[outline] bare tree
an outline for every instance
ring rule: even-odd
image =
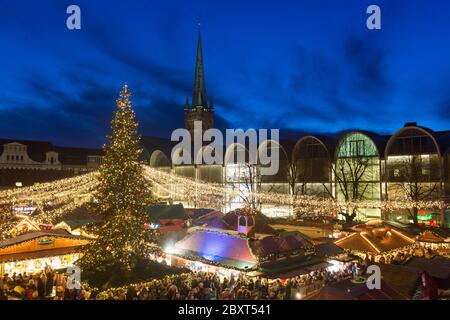
[[[242,201],[246,207],[249,207],[255,210],[260,210],[261,203],[258,198],[258,193],[261,189],[261,176],[259,168],[255,165],[247,163],[241,163],[239,170],[239,175],[238,179],[234,178],[233,181],[233,189],[237,195]]]
[[[312,172],[305,167],[307,166],[302,166],[300,161],[290,161],[286,169],[287,180],[288,180],[290,194],[292,194],[295,200],[298,195],[307,195],[307,184],[312,181]]]
[[[330,197],[336,198],[340,195],[342,195],[344,201],[347,205],[347,209],[339,214],[344,216],[347,222],[351,222],[356,218],[357,212],[357,208],[349,204],[365,199],[366,192],[369,186],[369,182],[367,180],[367,174],[371,158],[366,156],[354,156],[352,157],[337,158],[335,165],[332,168],[336,183],[336,195],[333,195],[332,190],[323,184],[324,187]]]
[[[247,206],[255,210],[260,210],[261,203],[257,197],[257,193],[261,190],[261,182],[262,184],[261,176],[259,168],[255,165],[250,164],[246,163],[245,166],[244,184],[243,185],[246,191],[247,195],[243,199]]]
[[[430,162],[429,166],[425,165],[422,160],[421,156],[416,155],[404,157],[400,161],[395,163],[392,167],[390,180],[394,180],[391,190],[394,198],[405,198],[415,204],[420,201],[431,200],[438,200],[440,196],[439,170],[437,162]],[[413,207],[407,209],[408,214],[414,224],[418,223],[417,216],[419,209],[416,204],[412,206]]]
[[[313,179],[313,174],[311,170],[308,170],[306,165],[302,165],[300,160],[293,160],[288,162],[288,164],[285,169],[289,188],[289,193],[291,196],[291,205],[293,208],[296,217],[299,218],[307,214],[308,212],[304,210],[296,210],[295,204],[299,196],[307,195],[308,190],[307,186]]]

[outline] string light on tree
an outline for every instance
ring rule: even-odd
[[[153,240],[150,232],[145,229],[145,225],[147,214],[146,210],[149,204],[153,201],[148,181],[144,177],[144,168],[139,161],[142,151],[140,144],[140,137],[138,133],[138,126],[132,106],[131,95],[127,85],[124,85],[116,102],[117,108],[114,112],[111,124],[112,131],[108,138],[108,142],[104,149],[104,160],[99,170],[99,181],[94,197],[99,200],[94,209],[102,216],[102,222],[96,233],[97,238],[85,247],[80,263],[82,269],[94,272],[115,272],[111,269],[119,266],[121,270],[129,270],[133,269],[137,257],[144,257],[148,246]]]

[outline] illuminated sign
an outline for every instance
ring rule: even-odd
[[[38,240],[38,245],[44,246],[54,244],[54,240],[49,238],[46,238]]]
[[[417,219],[419,224],[427,225],[432,226],[436,226],[436,221],[435,219],[436,213],[423,210],[420,210],[417,215]]]
[[[14,208],[14,212],[17,214],[28,215],[26,216],[33,214],[37,208],[34,206],[19,206]]]

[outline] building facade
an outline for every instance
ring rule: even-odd
[[[171,162],[173,148],[177,143],[167,139],[143,136],[142,141],[144,152],[143,158],[150,166],[171,174],[185,177],[200,182],[208,182],[224,186],[225,191],[223,208],[214,208],[229,212],[255,200],[247,198],[256,191],[284,194],[292,196],[306,195],[352,202],[368,200],[379,201],[389,200],[418,202],[429,200],[450,201],[450,131],[434,131],[414,123],[408,123],[391,135],[380,135],[373,132],[358,130],[349,130],[331,135],[318,135],[312,134],[300,136],[295,140],[273,141],[260,141],[259,149],[279,150],[278,171],[274,176],[260,176],[260,165],[248,165],[249,151],[246,145],[235,143],[223,147],[223,164],[186,164],[176,165]],[[48,142],[38,141],[0,140],[0,187],[21,186],[64,178],[97,169],[102,161],[102,150],[71,148],[55,146]],[[192,103],[187,99],[184,107],[185,127],[194,135],[194,121],[202,121],[202,132],[214,127],[214,107],[212,98],[208,101],[206,86],[201,37],[199,32],[195,68]],[[414,208],[386,211],[379,208],[359,208],[335,213],[342,219],[365,220],[375,218],[404,222],[412,222],[450,227],[450,213],[447,209]],[[291,206],[265,202],[256,204],[264,214],[274,217],[284,217],[296,214]],[[178,185],[160,186],[157,193],[173,201],[184,201],[175,196]],[[209,146],[204,144],[198,153],[191,155],[191,159],[202,159]],[[244,154],[244,162],[228,161],[239,154]],[[185,203],[195,207],[195,203]]]
[[[49,142],[43,141],[36,141],[0,139],[0,187],[10,187],[14,186],[18,187],[30,185],[37,182],[46,182],[73,176],[79,174],[84,173],[98,169],[102,161],[102,150],[97,149],[77,148],[55,146]]]
[[[170,145],[165,143],[144,145],[149,155],[148,164],[152,167],[201,182],[220,184],[231,190],[241,189],[243,195],[252,191],[262,191],[288,194],[309,195],[321,197],[331,197],[341,201],[390,200],[409,201],[414,202],[440,200],[448,202],[450,194],[449,164],[450,154],[450,131],[436,131],[419,126],[415,123],[408,123],[394,134],[382,136],[372,132],[362,131],[348,131],[329,136],[319,136],[309,135],[301,137],[296,141],[282,141],[278,144],[272,143],[271,148],[281,148],[278,174],[271,176],[262,176],[254,175],[256,180],[249,185],[249,170],[258,170],[258,165],[252,167],[246,163],[229,163],[225,160],[230,154],[249,151],[242,145],[233,144],[224,150],[224,165],[171,165]],[[450,226],[450,212],[444,208],[440,210],[432,210],[428,208],[414,208],[389,212],[376,208],[365,208],[346,213],[355,215],[354,219],[363,221],[373,218],[380,218],[402,222],[408,222],[417,218],[417,223]],[[292,214],[289,209],[263,202],[261,210],[269,216],[286,216]],[[226,207],[220,209],[229,211],[243,205],[242,197],[226,198]]]

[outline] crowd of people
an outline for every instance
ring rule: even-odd
[[[363,260],[368,260],[369,263],[382,264],[404,264],[414,257],[423,257],[427,259],[431,259],[437,255],[441,255],[439,250],[433,250],[430,248],[426,248],[420,247],[416,245],[411,245],[411,246],[395,249],[391,251],[386,253],[376,254],[369,254],[371,253],[363,254],[357,254]]]
[[[55,272],[48,268],[41,272],[33,274],[18,274],[6,275],[0,279],[0,299],[17,300],[40,300],[44,299],[59,300],[236,300],[283,300],[298,299],[302,288],[307,288],[317,284],[321,285],[350,278],[363,266],[351,263],[340,271],[330,272],[325,269],[285,280],[270,280],[262,278],[248,278],[241,274],[236,277],[219,277],[216,273],[196,272],[186,273],[168,276],[162,279],[154,279],[144,283],[135,284],[124,287],[110,289],[100,292],[96,289],[90,289],[87,285],[75,286],[77,285],[68,286],[68,279],[65,274]]]
[[[56,300],[75,300],[86,299],[86,295],[90,291],[83,289],[79,283],[72,283],[72,285],[68,285],[68,277],[63,273],[54,272],[50,267],[46,267],[43,271],[31,274],[23,273],[6,274],[2,277],[0,277],[0,300],[43,300],[47,299]]]
[[[434,251],[413,246],[392,251],[386,254],[371,255],[366,254],[359,259],[343,263],[337,268],[325,269],[286,279],[269,280],[264,278],[254,277],[247,277],[241,273],[235,277],[220,277],[215,273],[208,273],[199,271],[172,275],[162,278],[118,288],[113,288],[102,291],[91,288],[85,284],[76,283],[64,273],[53,271],[49,266],[40,272],[32,274],[6,274],[0,278],[0,300],[154,300],[283,300],[300,299],[328,284],[364,275],[368,266],[374,263],[402,264],[414,256],[432,257]]]
[[[224,278],[220,279],[218,275],[213,273],[199,272],[194,272],[186,274],[168,276],[163,279],[156,279],[148,282],[121,288],[110,289],[99,294],[98,299],[115,300],[237,300],[285,300],[298,299],[302,288],[310,287],[315,284],[324,284],[350,278],[355,270],[360,270],[361,266],[355,268],[353,264],[350,264],[342,270],[334,272],[330,272],[325,269],[318,271],[312,272],[306,275],[298,276],[285,280],[278,279],[272,280],[257,277],[249,278],[241,274],[237,277]]]

